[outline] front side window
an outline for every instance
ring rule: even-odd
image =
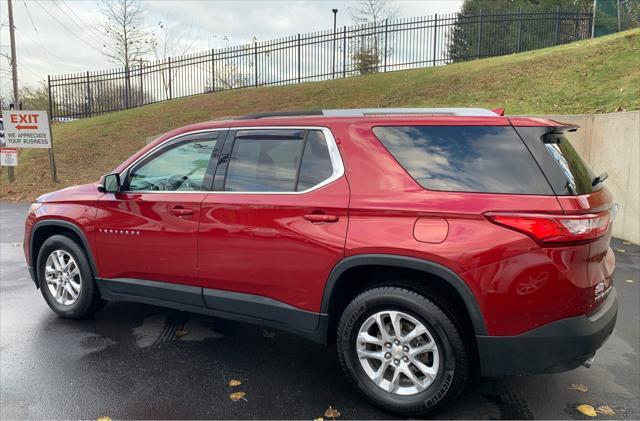
[[[127,190],[132,191],[199,191],[203,189],[204,178],[217,141],[213,139],[203,139],[201,140],[189,140],[176,143],[160,153],[144,161],[130,172]]]
[[[241,192],[292,192],[309,190],[332,176],[333,168],[326,140],[321,131],[311,130],[307,132],[303,130],[254,130],[250,131],[240,131],[236,136],[230,156],[224,187],[224,191]]]

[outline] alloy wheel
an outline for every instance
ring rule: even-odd
[[[47,286],[52,296],[58,303],[68,306],[74,304],[78,299],[80,293],[82,280],[79,268],[75,260],[70,253],[63,250],[54,250],[48,255],[45,265],[45,278]]]
[[[357,353],[360,364],[367,375],[376,385],[387,392],[399,395],[414,395],[427,389],[436,379],[440,366],[440,361],[438,347],[432,335],[423,323],[408,314],[398,311],[379,311],[366,319],[359,330],[356,342]]]

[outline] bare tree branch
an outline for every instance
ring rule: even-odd
[[[144,19],[145,10],[139,0],[101,0],[100,9],[105,19],[101,29],[108,40],[102,47],[102,53],[113,62],[121,65],[129,69],[131,64],[143,58],[152,49],[153,33],[145,26]]]

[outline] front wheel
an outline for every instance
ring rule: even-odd
[[[438,305],[418,293],[400,287],[381,287],[366,291],[354,299],[346,308],[341,317],[337,332],[338,354],[342,367],[355,385],[370,399],[387,410],[405,415],[424,415],[443,407],[454,400],[462,391],[469,375],[469,356],[461,333],[455,324]]]
[[[51,309],[59,315],[66,318],[78,319],[92,314],[103,306],[105,301],[100,297],[89,262],[83,249],[69,237],[62,235],[53,235],[44,242],[38,254],[37,265],[39,287],[44,298]]]

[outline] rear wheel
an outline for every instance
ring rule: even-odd
[[[41,292],[45,300],[51,309],[62,317],[76,319],[91,315],[102,307],[105,301],[100,297],[89,262],[83,250],[75,241],[64,235],[53,235],[44,242],[39,252],[37,262],[38,279]]]
[[[381,287],[366,291],[354,299],[343,312],[338,328],[338,354],[342,367],[353,382],[367,397],[385,409],[405,415],[423,415],[441,408],[454,400],[461,392],[469,375],[469,356],[461,334],[455,323],[433,302],[418,293],[399,287]]]

